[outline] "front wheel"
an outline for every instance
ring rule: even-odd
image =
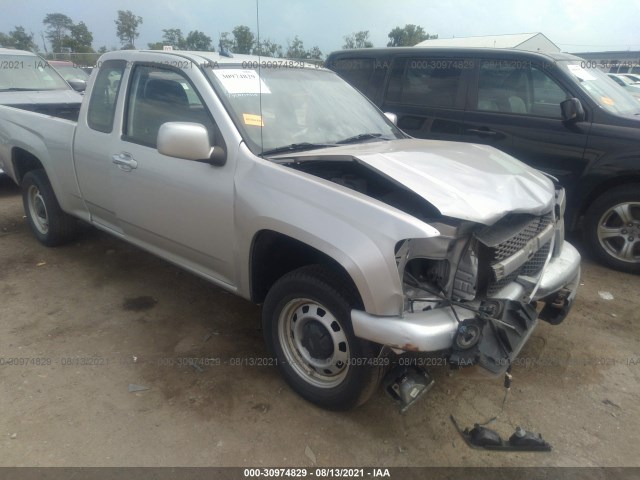
[[[640,273],[640,184],[633,184],[618,187],[607,192],[596,199],[586,211],[584,223],[584,233],[585,241],[593,255],[603,263],[612,268],[632,273]]]
[[[340,274],[321,266],[307,266],[289,273],[276,282],[269,292],[264,304],[262,320],[265,339],[268,347],[277,360],[280,371],[293,390],[306,399],[324,408],[335,410],[348,410],[365,402],[379,385],[382,373],[382,367],[375,357],[374,345],[354,336],[349,315],[355,305],[354,294],[348,294],[352,289]]]
[[[32,231],[38,240],[43,244],[51,247],[61,245],[70,241],[78,234],[79,225],[77,220],[64,212],[60,207],[50,183],[44,170],[39,169],[28,172],[24,177],[21,184],[24,210]]]

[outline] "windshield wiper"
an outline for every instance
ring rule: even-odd
[[[305,142],[301,143],[295,143],[263,151],[262,156],[288,152],[302,151],[307,150],[329,147],[334,147],[334,144],[320,144]]]
[[[375,139],[383,137],[383,133],[362,133],[337,142],[337,144],[344,144],[355,143],[366,140]],[[387,137],[382,139],[388,139]]]

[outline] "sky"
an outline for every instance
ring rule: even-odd
[[[146,49],[147,43],[161,41],[163,29],[180,28],[185,35],[192,30],[204,31],[217,45],[220,32],[230,32],[236,25],[246,25],[255,33],[260,29],[260,37],[286,46],[297,34],[307,49],[317,45],[325,55],[342,47],[345,35],[367,29],[375,47],[387,46],[388,34],[394,27],[415,24],[423,27],[426,32],[444,38],[519,33],[541,32],[564,51],[574,52],[618,50],[640,50],[640,0],[439,0],[296,0],[49,0],[0,0],[0,32],[8,33],[16,26],[22,26],[35,35],[39,48],[43,51],[41,32],[45,32],[42,21],[47,13],[64,13],[77,23],[84,20],[94,37],[94,49],[104,46],[110,49],[120,47],[115,25],[118,10],[130,10],[143,19],[135,46]]]

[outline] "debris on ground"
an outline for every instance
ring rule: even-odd
[[[598,295],[604,300],[613,300],[614,298],[614,297],[610,292],[606,291],[598,291]]]
[[[128,387],[128,392],[130,393],[143,391],[150,390],[150,387],[134,384],[129,384]]]
[[[307,445],[305,449],[305,455],[311,460],[314,465],[316,464],[316,456],[315,454],[308,445]]]

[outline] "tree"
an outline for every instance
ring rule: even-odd
[[[73,22],[71,18],[66,15],[59,13],[51,13],[46,15],[42,23],[47,26],[46,35],[51,44],[52,51],[55,53],[60,53],[63,47],[63,41],[67,38],[70,31],[73,26]]]
[[[194,31],[190,31],[186,39],[186,47],[188,50],[199,51],[215,51],[212,44],[212,39],[206,35],[202,32],[196,30]]]
[[[266,39],[258,43],[257,43],[252,53],[255,55],[267,56],[268,57],[283,57],[283,49],[281,45],[271,41],[270,39]]]
[[[172,46],[175,49],[184,49],[186,45],[186,42],[180,28],[174,29],[163,29],[163,44]]]
[[[135,49],[135,39],[139,38],[138,26],[143,23],[142,17],[134,15],[130,10],[122,11],[124,10],[118,10],[118,18],[115,22],[117,29],[117,35],[123,45],[123,49]]]
[[[148,49],[153,50],[163,50],[164,46],[164,42],[161,41],[159,42],[148,43]]]
[[[309,51],[305,50],[303,42],[297,35],[294,39],[292,42],[287,42],[287,50],[285,54],[285,58],[298,59],[316,59],[321,60],[324,56],[317,45],[308,50]]]
[[[232,32],[234,37],[235,43],[235,48],[234,53],[245,54],[250,54],[254,48],[255,42],[255,35],[251,31],[249,27],[242,25],[235,27]]]
[[[303,59],[307,58],[307,53],[304,47],[303,41],[296,35],[292,42],[287,42],[287,50],[284,57],[295,59]]]
[[[306,58],[311,59],[323,60],[324,56],[318,46],[313,46],[310,50],[306,52]]]
[[[72,52],[79,53],[93,53],[94,51],[92,47],[93,37],[92,33],[88,29],[84,22],[81,22],[76,25],[72,25],[70,28],[70,35],[63,40],[63,46],[69,48]]]
[[[220,51],[225,50],[232,52],[235,51],[235,40],[229,37],[232,35],[228,32],[222,32],[219,37],[219,47]]]
[[[108,52],[108,50],[106,46],[103,46],[99,48],[97,53],[103,54]]]
[[[38,49],[37,45],[34,41],[34,34],[27,34],[23,26],[16,26],[13,31],[9,32],[9,34],[0,33],[0,47],[4,47],[13,48],[21,50],[37,51]]]
[[[437,35],[430,35],[426,33],[422,27],[411,24],[407,24],[404,28],[396,27],[388,34],[389,41],[387,45],[388,47],[409,46],[413,46],[425,40],[438,38]]]
[[[359,31],[354,33],[350,35],[344,36],[345,43],[342,48],[344,49],[363,48],[373,48],[373,43],[369,39],[369,31]]]

